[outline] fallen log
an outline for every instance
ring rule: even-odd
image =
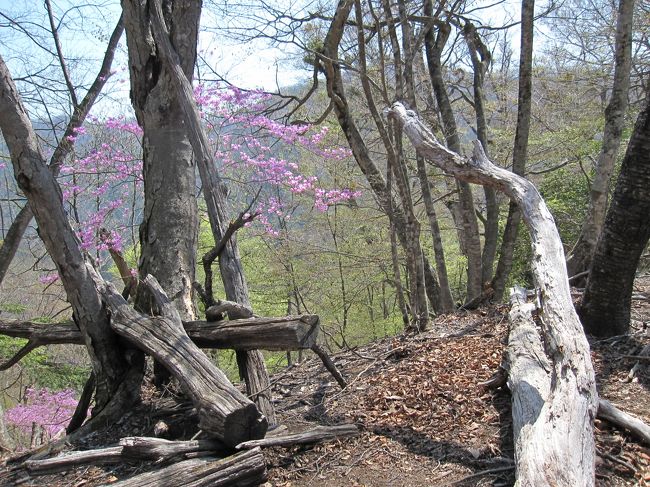
[[[266,481],[266,468],[262,451],[258,448],[252,450],[238,453],[225,459],[199,458],[182,461],[162,469],[142,474],[110,484],[111,487],[141,487],[178,486],[207,487],[235,485],[239,487],[256,486]]]
[[[122,446],[82,451],[77,451],[57,456],[57,457],[39,460],[28,460],[24,462],[25,468],[32,474],[45,475],[65,471],[78,466],[91,464],[95,465],[112,464],[118,463],[122,461]]]
[[[522,334],[523,344],[535,333],[537,341],[545,345],[538,351],[539,357],[529,357],[519,352],[517,343],[510,345],[513,361],[520,357],[535,365],[534,386],[527,378],[529,370],[517,367],[510,370],[511,386],[519,391],[513,391],[513,407],[517,407],[515,396],[524,398],[533,411],[520,411],[529,418],[528,422],[517,420],[513,427],[516,440],[515,450],[517,485],[534,486],[568,485],[593,486],[595,482],[595,447],[593,430],[598,402],[594,373],[587,341],[572,302],[562,243],[550,212],[534,185],[527,180],[493,164],[486,156],[479,141],[475,141],[473,155],[469,159],[449,150],[439,143],[429,128],[425,126],[413,111],[409,111],[398,101],[387,112],[388,116],[397,122],[420,154],[449,174],[462,181],[493,187],[503,192],[519,206],[530,233],[533,253],[532,269],[541,305],[539,320],[540,327]]]
[[[209,452],[214,456],[221,456],[227,454],[223,444],[214,440],[200,440],[178,441],[167,440],[159,438],[147,437],[125,437],[120,440],[119,444],[122,449],[122,455],[124,458],[137,460],[151,460],[159,462],[190,453],[203,452]]]
[[[218,322],[200,321],[186,322],[184,326],[188,334],[199,347],[208,348],[231,348],[237,350],[253,350],[257,349],[273,351],[280,351],[310,349],[316,341],[319,329],[319,319],[317,315],[304,315],[300,316],[289,316],[281,318],[249,318]]]
[[[198,346],[202,348],[235,349],[245,350],[256,349],[279,351],[310,349],[316,341],[320,329],[318,315],[301,315],[297,316],[259,318],[251,318],[220,322],[202,321],[183,322],[183,326],[190,339]],[[36,347],[53,344],[72,344],[83,345],[82,335],[73,321],[50,324],[22,321],[0,320],[0,335],[26,339]]]
[[[353,424],[347,424],[335,426],[320,426],[303,432],[286,435],[274,435],[262,439],[243,442],[236,446],[236,449],[246,449],[258,447],[285,446],[290,446],[300,444],[306,444],[315,443],[341,437],[353,436],[358,434],[359,430],[357,426]]]
[[[157,282],[152,276],[148,276],[140,283],[138,293],[149,293],[148,299],[156,305],[161,316],[146,317],[132,309],[122,297],[109,288],[101,289],[102,298],[111,312],[111,326],[119,335],[123,336],[164,365],[179,381],[183,389],[187,392],[196,408],[199,419],[199,427],[205,432],[232,447],[244,441],[263,437],[267,428],[267,421],[252,402],[242,394],[229,382],[227,378],[190,339],[184,330],[178,313],[170,303]]]

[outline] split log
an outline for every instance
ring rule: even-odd
[[[253,350],[257,349],[275,351],[310,349],[316,341],[319,329],[319,319],[317,315],[304,315],[300,316],[290,316],[282,318],[249,318],[218,322],[195,321],[185,323],[185,329],[198,346],[206,348],[232,348],[238,350]]]
[[[162,461],[190,453],[203,452],[211,452],[212,456],[216,455],[220,456],[226,453],[223,444],[214,440],[204,440],[172,441],[159,438],[145,437],[126,437],[121,439],[119,443],[122,448],[122,457],[129,459]]]
[[[252,318],[221,322],[201,321],[184,322],[183,326],[192,341],[200,347],[205,348],[232,349],[258,349],[276,351],[310,349],[317,339],[320,325],[317,315],[302,315],[273,318]],[[71,344],[84,345],[82,335],[73,321],[54,324],[47,324],[25,321],[0,321],[0,335],[26,339],[36,347],[52,344]]]
[[[121,336],[125,337],[165,366],[179,381],[182,387],[190,396],[199,416],[199,427],[205,432],[216,437],[227,445],[233,447],[243,441],[262,438],[267,430],[267,421],[252,402],[242,394],[229,382],[227,378],[190,339],[184,330],[178,313],[168,300],[159,285],[152,276],[146,276],[139,286],[139,292],[147,292],[163,316],[146,317],[132,309],[121,296],[116,293],[102,289],[102,296],[111,312],[111,327]]]
[[[358,435],[359,431],[358,427],[353,424],[347,424],[335,426],[320,426],[304,432],[285,435],[275,435],[262,439],[243,442],[236,446],[237,449],[246,449],[258,447],[285,446],[290,446],[300,444],[307,444],[330,440],[341,437],[353,436]]]
[[[528,379],[530,371],[516,366],[510,372],[513,390],[513,407],[518,407],[515,397],[525,398],[526,404],[535,409],[522,411],[530,421],[526,422],[517,420],[515,428],[517,485],[534,486],[568,485],[593,486],[595,482],[595,446],[593,432],[593,424],[598,404],[594,373],[587,341],[572,302],[562,243],[550,212],[534,185],[527,180],[493,164],[486,156],[479,141],[475,141],[473,156],[466,158],[445,148],[415,114],[397,102],[386,113],[400,125],[419,153],[449,174],[463,181],[493,187],[503,192],[519,206],[530,233],[533,252],[532,267],[541,305],[540,328],[524,333],[522,339],[524,344],[535,332],[537,341],[546,345],[538,351],[539,357],[530,357],[519,351],[522,343],[509,344],[513,361],[521,357],[535,365],[535,376]],[[515,376],[520,373],[525,375],[520,378]]]
[[[110,484],[111,487],[154,487],[171,485],[201,487],[210,487],[235,485],[239,487],[256,486],[266,481],[266,468],[262,451],[258,448],[248,451],[239,453],[224,459],[200,458],[183,461],[162,469],[138,475],[134,477]]]

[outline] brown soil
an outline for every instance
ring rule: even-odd
[[[343,391],[318,361],[313,359],[285,370],[271,378],[279,421],[292,432],[306,429],[316,424],[356,423],[361,429],[360,436],[304,447],[266,449],[269,487],[330,486],[508,486],[514,483],[513,454],[509,393],[506,388],[492,390],[480,385],[498,371],[507,336],[507,307],[491,307],[439,318],[427,333],[386,339],[332,357],[350,383]],[[600,395],[650,424],[650,362],[645,360],[632,379],[627,376],[638,359],[632,357],[650,342],[650,283],[649,279],[636,287],[640,299],[634,301],[632,332],[629,336],[591,342]],[[602,486],[650,485],[650,449],[628,434],[597,420],[597,485]],[[106,446],[124,436],[151,435],[158,417],[165,417],[172,437],[189,438],[197,431],[190,407],[180,406],[171,398],[163,400],[151,398],[117,425],[88,439],[83,448]],[[87,486],[97,485],[155,468],[149,464],[79,468],[62,475],[27,480],[24,485]]]

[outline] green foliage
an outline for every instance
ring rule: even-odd
[[[589,199],[589,189],[585,176],[573,168],[561,168],[546,175],[540,186],[540,192],[553,215],[561,237],[565,245],[570,245],[577,240],[587,208]]]
[[[20,314],[25,312],[28,308],[27,306],[21,303],[15,303],[9,302],[0,304],[0,311],[15,314]]]
[[[27,382],[39,388],[46,387],[53,390],[72,388],[80,392],[89,375],[90,369],[82,366],[65,363],[52,363],[46,347],[39,347],[31,352],[19,362],[27,378]],[[12,357],[27,343],[27,339],[13,338],[0,335],[0,360],[5,361]]]

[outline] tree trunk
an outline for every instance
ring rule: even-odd
[[[190,339],[183,328],[180,316],[174,305],[169,302],[160,287],[151,276],[146,276],[139,286],[140,306],[151,310],[153,317],[146,317],[133,310],[122,297],[108,286],[102,289],[103,299],[111,311],[111,327],[118,333],[155,358],[171,372],[191,398],[199,416],[199,426],[202,430],[232,447],[243,441],[262,438],[266,432],[268,424],[266,419],[258,410],[252,402],[243,395],[231,384],[226,377]]]
[[[616,30],[615,51],[615,64],[614,79],[611,97],[605,112],[605,125],[602,146],[596,165],[594,177],[590,189],[590,202],[580,235],[567,260],[567,266],[570,277],[588,270],[604,223],[611,177],[614,169],[622,135],[628,103],[628,95],[632,57],[632,39],[634,4],[634,0],[620,0],[619,4]]]
[[[260,485],[266,480],[266,467],[263,455],[259,449],[254,449],[222,459],[209,458],[201,458],[186,460],[172,465],[163,469],[144,473],[131,478],[110,484],[115,487],[155,487],[171,485],[199,487],[231,486],[244,487],[251,487]]]
[[[469,50],[473,68],[474,107],[476,118],[476,129],[477,137],[483,147],[485,153],[489,158],[487,124],[484,102],[484,79],[491,62],[491,54],[488,48],[481,39],[474,25],[467,20],[463,32]],[[486,206],[486,215],[484,225],[484,244],[482,258],[482,281],[484,285],[492,280],[494,263],[496,252],[498,236],[499,209],[495,190],[491,187],[483,186]]]
[[[341,70],[338,60],[338,52],[345,24],[354,5],[354,0],[340,0],[324,42],[323,49],[318,59],[326,76],[328,96],[333,103],[339,124],[349,144],[358,165],[368,181],[382,209],[393,223],[401,245],[407,255],[415,262],[422,261],[424,285],[427,291],[434,289],[434,293],[427,293],[436,300],[435,292],[438,288],[437,282],[433,282],[434,276],[425,272],[428,263],[422,252],[419,241],[409,241],[406,236],[409,223],[413,223],[406,214],[406,210],[397,206],[381,172],[370,155],[370,151],[366,145],[352,116],[345,93]],[[387,151],[393,151],[390,138],[378,111],[372,102],[372,97],[367,97],[372,116],[378,129],[385,132],[381,137]],[[424,319],[424,311],[411,310],[414,319]],[[395,157],[389,153],[389,159]],[[417,279],[417,275],[408,277]],[[418,253],[416,246],[420,248]],[[362,62],[366,59],[361,57]]]
[[[464,158],[442,146],[416,116],[409,112],[399,103],[395,103],[388,114],[404,125],[404,131],[421,154],[448,173],[465,181],[491,186],[505,193],[519,205],[530,231],[534,255],[532,267],[543,308],[541,323],[542,338],[535,333],[537,342],[543,339],[544,349],[539,351],[549,365],[545,371],[548,394],[541,388],[535,402],[538,414],[532,414],[526,424],[526,431],[518,436],[519,451],[526,452],[526,456],[517,456],[518,485],[534,486],[571,485],[594,486],[595,452],[593,426],[598,400],[588,344],[573,306],[564,259],[563,247],[552,217],[538,191],[529,181],[491,163],[483,153],[481,143],[475,141],[473,158]]]
[[[195,277],[198,218],[195,190],[195,166],[193,152],[184,122],[184,113],[169,69],[164,65],[152,37],[147,2],[138,0],[123,0],[122,5],[124,13],[128,47],[132,102],[138,122],[143,129],[144,216],[140,228],[141,254],[138,269],[140,274],[154,276],[176,307],[184,320],[194,320],[193,285]],[[170,33],[170,40],[175,46],[184,75],[191,79],[194,69],[201,4],[191,0],[172,1],[164,0],[165,19]]]
[[[200,118],[189,79],[182,66],[175,49],[170,40],[159,3],[155,0],[148,5],[152,21],[152,28],[158,54],[169,73],[184,115],[183,118],[197,162],[202,183],[209,220],[215,244],[219,245],[225,237],[227,221],[225,214],[225,188],[217,172],[205,132],[202,127]],[[257,350],[248,352],[239,352],[238,360],[241,375],[246,379],[248,394],[256,398],[258,404],[271,423],[275,425],[275,414],[270,398],[270,385],[263,357]],[[226,298],[250,308],[248,292],[234,234],[225,243],[223,250],[219,256],[220,269],[226,293]]]
[[[470,185],[463,181],[456,181],[459,192],[459,200],[456,214],[451,207],[461,244],[461,248],[467,259],[467,302],[480,296],[482,289],[482,277],[481,246],[472,192]],[[433,89],[439,109],[444,128],[445,139],[450,150],[460,154],[461,146],[454,114],[447,92],[443,72],[441,55],[450,33],[450,27],[448,23],[439,23],[436,36],[432,25],[428,29],[424,39],[427,64]],[[433,16],[433,7],[432,0],[425,0],[424,7],[424,16]]]
[[[530,127],[532,88],[532,67],[534,24],[534,0],[522,0],[521,23],[521,47],[519,69],[519,77],[517,123],[513,151],[513,172],[520,176],[524,175],[527,156],[528,142]],[[508,215],[503,237],[498,264],[492,284],[495,293],[494,300],[502,301],[506,283],[511,270],[521,216],[520,210],[513,202],[509,206]]]
[[[610,207],[592,262],[587,284],[580,309],[580,316],[586,332],[599,336],[611,336],[623,334],[629,331],[631,298],[635,275],[639,260],[650,236],[650,139],[650,96],[648,96],[645,107],[639,115],[625,155]]]
[[[73,310],[74,316],[84,339],[97,380],[94,414],[103,409],[118,392],[129,368],[117,336],[110,328],[109,317],[99,297],[97,285],[102,279],[85,260],[78,240],[63,208],[61,191],[50,169],[46,164],[36,137],[4,60],[0,56],[0,127],[10,152],[15,175],[19,186],[26,196],[37,222],[39,234],[50,256],[56,267]],[[127,403],[134,401],[139,395],[139,390],[122,390],[121,398]]]
[[[318,315],[302,315],[273,318],[254,317],[221,322],[192,321],[183,323],[184,328],[189,336],[199,347],[206,348],[245,350],[253,350],[257,349],[275,351],[298,350],[310,349],[316,343],[320,328]],[[82,334],[73,321],[46,325],[42,323],[0,320],[0,335],[27,339],[29,351],[41,346],[53,344],[84,344]],[[8,368],[4,363],[0,370]]]

